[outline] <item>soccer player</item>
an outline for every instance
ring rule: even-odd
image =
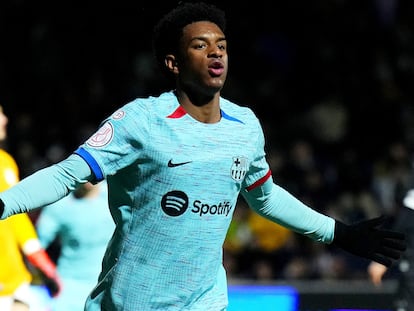
[[[36,222],[36,227],[38,235],[43,247],[48,247],[57,240],[59,255],[57,261],[57,270],[62,282],[62,289],[59,296],[52,299],[52,311],[83,311],[86,298],[96,284],[101,268],[102,259],[109,240],[114,230],[115,225],[108,209],[107,190],[105,181],[95,185],[88,182],[81,186],[68,196],[57,202],[43,208]]]
[[[53,285],[53,294],[58,295],[60,288],[60,280],[56,271],[55,265],[42,247],[37,235],[33,224],[27,213],[22,213],[8,218],[4,221],[0,221],[0,243],[1,247],[0,262],[0,311],[10,311],[18,305],[21,310],[33,310],[41,304],[40,299],[30,286],[33,278],[32,272],[26,264],[25,259],[36,268],[38,268],[48,279],[49,285]],[[0,148],[0,191],[4,191],[18,182],[19,178],[19,172],[17,164],[11,155],[5,150]],[[7,137],[7,129],[8,119],[3,110],[2,106],[0,106],[0,143],[4,143]]]
[[[4,219],[16,213],[24,212],[60,199],[83,183],[107,180],[110,210],[117,225],[105,255],[99,281],[87,300],[85,310],[146,310],[173,310],[210,311],[225,310],[228,304],[226,274],[222,262],[222,247],[239,195],[243,196],[251,208],[264,217],[321,243],[332,243],[356,255],[378,261],[388,266],[400,256],[405,247],[404,234],[380,229],[382,217],[348,225],[320,213],[304,204],[275,183],[266,160],[264,134],[260,123],[251,109],[237,104],[221,96],[228,69],[228,45],[225,34],[225,13],[209,3],[181,3],[162,18],[154,27],[153,44],[155,55],[162,69],[174,83],[174,88],[154,97],[138,98],[120,108],[103,121],[99,129],[65,160],[38,171],[7,191],[0,193],[1,205],[0,216]]]

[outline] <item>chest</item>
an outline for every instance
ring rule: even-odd
[[[232,169],[247,169],[249,162],[253,160],[257,147],[257,142],[253,137],[252,130],[242,124],[231,122],[222,122],[218,124],[203,124],[197,123],[192,120],[168,120],[154,124],[152,131],[151,140],[146,150],[152,159],[157,162],[156,164],[170,168],[174,168],[180,166],[184,169],[191,166],[193,170],[212,170],[229,173]]]

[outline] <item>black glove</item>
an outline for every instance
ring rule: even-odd
[[[39,270],[39,272],[43,281],[44,284],[51,297],[55,297],[59,295],[62,288],[62,285],[59,279],[57,278],[53,278],[46,276],[43,272]]]
[[[336,219],[334,238],[332,244],[343,249],[352,254],[372,260],[382,264],[388,267],[392,265],[392,259],[396,260],[401,257],[402,252],[406,250],[406,245],[405,234],[399,232],[384,230],[379,228],[386,220],[386,216],[381,216],[376,218],[364,221],[351,225],[347,225],[337,220]]]

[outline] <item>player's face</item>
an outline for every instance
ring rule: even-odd
[[[226,79],[228,67],[227,43],[224,34],[216,24],[204,21],[195,22],[184,27],[183,31],[183,35],[180,42],[180,54],[177,58],[177,65],[179,72],[178,77],[180,85],[187,89],[204,93],[213,94],[221,90],[224,85]]]
[[[6,115],[5,115],[1,106],[0,107],[0,141],[2,141],[6,139],[7,135],[7,127],[8,119]]]

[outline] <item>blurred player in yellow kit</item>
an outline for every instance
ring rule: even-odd
[[[47,284],[50,291],[51,295],[58,295],[60,288],[60,282],[56,272],[55,265],[41,245],[32,222],[28,215],[26,213],[13,216],[4,221],[0,222],[0,243],[1,247],[0,264],[0,311],[21,310],[36,310],[36,295],[30,285],[33,277],[25,262],[24,258],[44,275]],[[7,136],[7,128],[8,119],[3,110],[2,106],[0,106],[0,191],[4,191],[19,181],[19,173],[17,165],[12,156],[4,150],[2,145],[5,141]]]

